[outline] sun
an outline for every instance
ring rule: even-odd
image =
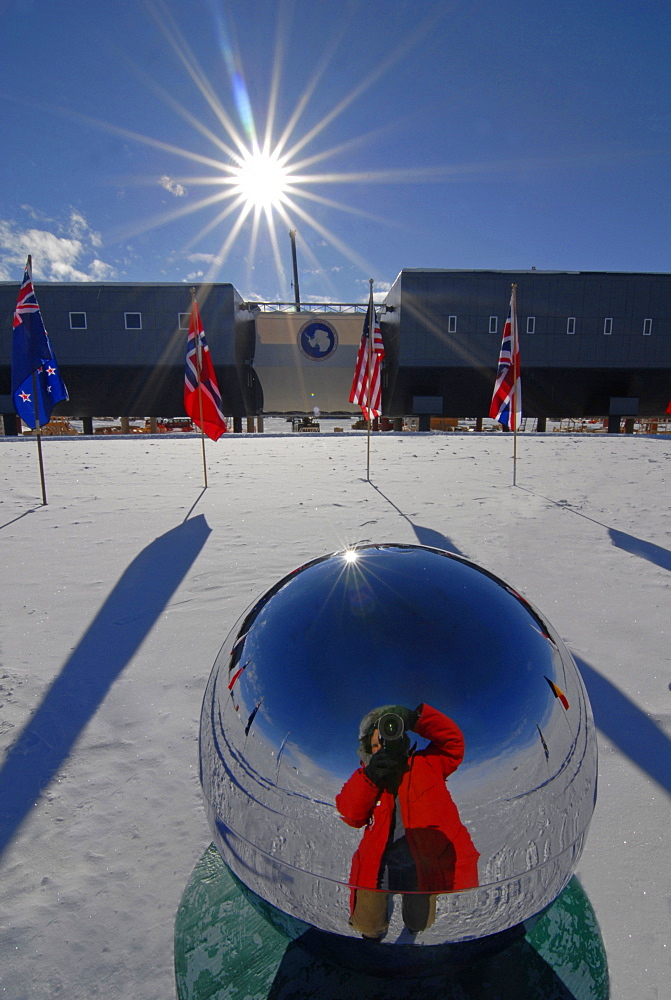
[[[374,266],[322,221],[326,210],[354,214],[381,226],[388,220],[322,193],[330,185],[405,183],[438,179],[449,169],[429,167],[353,171],[324,168],[329,160],[374,137],[374,131],[320,148],[313,145],[347,109],[431,30],[435,18],[427,19],[316,122],[304,129],[298,126],[328,65],[322,59],[308,80],[282,128],[278,118],[281,72],[287,54],[285,25],[279,22],[267,105],[256,122],[234,33],[218,4],[212,3],[217,37],[229,79],[232,102],[222,100],[163,1],[147,0],[148,11],[207,106],[208,117],[200,118],[169,91],[137,67],[147,86],[197,133],[212,144],[213,152],[199,152],[79,113],[57,110],[97,127],[191,163],[199,169],[197,175],[172,175],[162,170],[161,186],[185,200],[178,206],[145,219],[138,219],[114,235],[121,241],[195,213],[207,212],[206,221],[188,237],[183,250],[197,250],[211,232],[221,239],[212,251],[198,255],[210,259],[203,281],[217,281],[234,245],[244,234],[250,239],[246,257],[250,287],[259,247],[270,248],[281,296],[287,299],[289,284],[279,243],[279,226],[293,233],[302,228],[313,231],[311,238],[300,242],[312,273],[329,280],[314,247],[331,246],[363,273],[374,273]],[[204,187],[211,191],[200,196],[193,194]],[[155,184],[155,176],[143,182]]]
[[[257,149],[248,151],[239,158],[239,164],[231,170],[233,180],[232,193],[238,195],[249,208],[269,210],[284,203],[290,190],[289,172],[282,158],[275,152]]]

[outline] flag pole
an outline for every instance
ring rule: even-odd
[[[517,284],[513,282],[512,287],[512,317],[511,315],[512,328],[511,332],[512,336],[513,384],[511,402],[511,412],[514,436],[513,459],[513,486],[516,486],[517,442],[517,392],[519,372],[518,330],[517,325],[517,306],[516,302]]]
[[[39,417],[39,404],[37,380],[36,373],[32,372],[33,401],[38,457],[42,496],[42,504],[47,505],[46,489],[41,440],[41,427]],[[32,277],[32,254],[27,255],[27,269]]]
[[[42,495],[42,504],[47,505],[46,487],[41,442],[41,427],[39,417],[39,406],[37,380],[35,372],[32,372],[32,378],[35,424],[35,428],[37,444],[38,458]]]
[[[367,481],[370,481],[370,464],[371,420],[372,368],[373,355],[374,333],[373,279],[371,278],[369,282],[368,327],[368,345],[367,388]]]
[[[199,402],[201,437],[204,483],[204,489],[208,488],[205,443],[205,434],[203,428],[204,423],[203,416],[202,386],[201,383],[201,346],[199,325],[195,323],[194,307],[196,306],[196,290],[192,286],[191,290],[192,302],[192,322],[194,322],[196,337],[196,361],[197,387]]]

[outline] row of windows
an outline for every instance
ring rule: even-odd
[[[82,311],[80,312],[69,312],[70,330],[87,330],[87,313]],[[142,314],[139,312],[124,312],[125,330],[142,330]],[[180,330],[189,330],[190,313],[178,313],[178,325]]]
[[[87,312],[69,312],[70,330],[87,330]],[[142,314],[138,312],[124,312],[125,330],[142,330]],[[178,326],[180,330],[189,330],[190,313],[178,313]],[[536,329],[536,316],[528,316],[526,322],[526,334],[534,334]],[[448,320],[448,333],[457,334],[457,315],[449,315]],[[603,331],[604,335],[611,335],[613,331],[613,317],[605,317]],[[642,332],[644,336],[652,335],[652,318],[644,318]],[[494,334],[498,333],[498,316],[489,316],[489,333]],[[572,335],[576,333],[576,317],[568,317],[566,333]]]
[[[526,329],[527,334],[534,334],[536,331],[536,316],[527,316]],[[603,335],[612,335],[613,329],[613,317],[604,318]],[[576,333],[576,317],[567,317],[567,324],[566,333],[572,335]],[[652,334],[652,318],[645,318],[643,322],[642,335],[648,336]],[[452,315],[448,317],[448,333],[457,333],[457,315]],[[496,334],[498,331],[498,316],[490,316],[489,321],[489,333]]]

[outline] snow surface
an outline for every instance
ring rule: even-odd
[[[609,960],[614,999],[663,1000],[671,996],[670,939],[671,657],[669,652],[671,547],[669,504],[671,438],[641,436],[525,434],[518,438],[517,486],[512,486],[512,439],[502,434],[389,434],[372,436],[370,482],[366,480],[366,434],[320,435],[232,434],[207,447],[208,489],[204,491],[200,439],[194,435],[50,438],[43,443],[49,505],[42,507],[35,440],[0,438],[5,485],[0,502],[2,528],[0,734],[5,754],[0,771],[0,806],[17,817],[4,831],[0,876],[0,998],[167,1000],[175,995],[172,951],[174,914],[194,866],[210,842],[198,779],[198,726],[202,695],[217,652],[239,614],[277,580],[309,559],[363,539],[436,545],[469,557],[515,586],[545,614],[572,650],[586,681],[599,731],[599,799],[577,874],[597,912]]]

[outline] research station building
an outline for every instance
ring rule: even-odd
[[[547,418],[661,415],[671,399],[671,274],[649,273],[404,269],[377,308],[385,350],[382,378],[383,415],[393,421],[415,415],[426,428],[431,417],[484,418],[488,413],[512,284],[516,285],[524,413],[543,427]],[[54,413],[73,417],[114,416],[169,417],[183,414],[184,366],[191,297],[187,285],[174,283],[44,283],[34,282],[42,316],[71,399],[56,406]],[[360,410],[348,400],[367,304],[294,304],[247,302],[230,283],[201,285],[198,298],[203,325],[221,390],[224,411],[238,430],[243,419],[267,414],[357,414]],[[0,341],[0,408],[6,428],[14,421],[11,400],[11,330],[20,282],[0,282],[0,307],[5,332]]]

